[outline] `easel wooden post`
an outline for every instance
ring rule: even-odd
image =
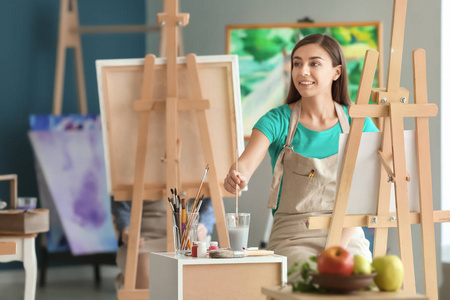
[[[311,217],[309,221],[309,229],[330,228],[326,246],[339,245],[343,227],[367,226],[376,228],[375,233],[374,256],[386,254],[388,227],[398,227],[398,235],[400,255],[405,269],[404,291],[416,293],[412,247],[411,224],[420,223],[422,231],[422,242],[425,288],[426,295],[433,300],[438,300],[436,269],[436,263],[434,229],[434,222],[450,222],[450,211],[433,211],[429,135],[428,118],[437,115],[437,105],[427,103],[426,72],[425,51],[421,49],[413,51],[414,75],[414,96],[416,104],[408,104],[408,90],[399,87],[400,79],[407,0],[394,0],[394,5],[391,38],[391,46],[386,89],[371,89],[377,61],[378,52],[369,50],[366,55],[356,103],[349,108],[349,114],[353,119],[346,147],[343,167],[340,174],[341,180],[337,189],[335,207],[331,218]],[[379,187],[377,215],[362,215],[346,216],[347,204],[364,123],[366,117],[383,117],[383,131],[382,148],[379,154],[382,169]],[[420,213],[409,212],[407,184],[409,176],[406,170],[403,119],[405,117],[414,117],[416,121],[416,141],[419,185]],[[390,187],[389,182],[393,182],[395,187],[396,214],[389,213]],[[370,94],[377,105],[367,105]]]
[[[82,55],[81,40],[81,34],[104,33],[115,33],[144,32],[155,31],[159,29],[157,26],[139,25],[94,26],[80,26],[79,22],[78,5],[77,0],[60,0],[59,26],[58,33],[57,58],[56,60],[53,105],[53,115],[61,115],[62,111],[62,101],[64,85],[64,78],[66,58],[66,50],[69,48],[74,48],[78,91],[79,105],[80,113],[84,115],[87,114],[87,105],[84,72]]]
[[[53,107],[53,115],[61,115],[62,109],[62,101],[64,81],[64,76],[66,57],[66,52],[67,48],[74,48],[76,72],[77,76],[78,91],[80,114],[87,114],[87,109],[86,92],[82,56],[81,41],[79,33],[75,30],[79,28],[78,8],[77,1],[73,0],[61,0],[60,3],[59,25],[58,36],[57,55],[55,77]]]
[[[167,0],[164,5],[165,13],[158,14],[158,23],[164,26],[166,46],[167,70],[166,77],[167,89],[165,105],[166,111],[166,176],[165,195],[171,194],[170,189],[176,187],[181,187],[180,168],[180,139],[178,129],[178,113],[182,110],[195,110],[196,114],[205,158],[209,162],[208,183],[207,187],[212,198],[220,244],[224,247],[229,247],[228,233],[225,225],[224,210],[220,188],[214,160],[212,147],[205,110],[210,108],[210,103],[202,97],[200,81],[195,55],[191,54],[186,57],[190,85],[192,89],[193,100],[182,100],[178,99],[177,48],[177,36],[178,26],[184,26],[188,24],[189,14],[178,14],[178,0]],[[155,55],[147,55],[145,59],[143,80],[140,100],[136,100],[133,104],[133,109],[139,112],[138,141],[135,169],[135,175],[133,189],[129,239],[124,289],[118,292],[118,299],[149,299],[149,290],[135,290],[138,250],[138,242],[140,238],[140,234],[144,196],[144,183],[150,115],[150,111],[156,106],[158,101],[153,99],[153,82],[155,59]],[[174,251],[171,210],[167,203],[167,251]]]

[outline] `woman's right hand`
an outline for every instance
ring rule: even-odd
[[[232,194],[236,194],[236,184],[238,187],[238,192],[239,192],[246,187],[251,177],[264,158],[270,145],[270,141],[262,132],[257,129],[254,129],[246,148],[238,160],[238,173],[236,170],[236,164],[232,165],[224,181],[224,189]]]
[[[243,189],[247,186],[248,182],[247,178],[240,173],[235,171],[234,169],[231,169],[224,180],[224,186],[225,190],[233,194],[237,193],[236,192],[236,185],[239,191]]]

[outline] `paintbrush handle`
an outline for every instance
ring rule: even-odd
[[[182,241],[181,243],[182,247],[186,247],[189,238],[189,234],[190,232],[195,219],[197,217],[198,213],[192,213],[188,215],[188,221],[186,225],[186,229],[183,234],[182,237]]]
[[[240,185],[236,184],[235,191],[235,205],[236,217],[238,217],[238,210],[239,192],[239,186]],[[238,153],[238,149],[236,146],[236,153],[235,170],[237,174],[239,172],[238,163],[239,156]]]

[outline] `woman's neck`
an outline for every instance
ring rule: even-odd
[[[302,98],[301,103],[301,114],[299,118],[299,122],[306,127],[312,130],[319,131],[323,131],[328,129],[334,126],[338,122],[338,118],[336,112],[334,102],[332,98],[323,99],[311,98]]]

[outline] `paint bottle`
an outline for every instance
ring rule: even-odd
[[[201,258],[205,258],[207,256],[206,243],[204,242],[198,242],[197,245],[197,257]]]
[[[192,250],[192,257],[197,257],[197,253],[198,245],[199,242],[198,241],[194,241],[193,243]]]
[[[211,241],[209,245],[210,245],[209,247],[209,251],[214,250],[219,250],[218,243],[217,241]]]

